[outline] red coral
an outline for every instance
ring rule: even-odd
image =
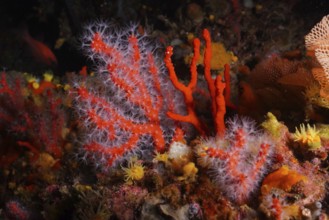
[[[112,166],[118,159],[122,159],[126,154],[135,151],[141,147],[155,145],[156,151],[163,151],[166,145],[175,139],[182,139],[183,133],[179,122],[186,122],[194,125],[201,135],[206,133],[206,127],[198,118],[194,108],[195,106],[193,95],[197,81],[197,69],[196,65],[199,55],[200,39],[194,39],[194,57],[191,64],[191,82],[186,86],[178,80],[171,59],[173,48],[168,46],[164,61],[169,72],[169,80],[161,65],[162,61],[155,58],[152,46],[145,40],[145,36],[140,36],[137,32],[135,27],[127,30],[119,30],[102,23],[87,28],[88,32],[84,35],[83,44],[88,55],[97,62],[98,72],[95,78],[88,77],[85,81],[75,83],[76,108],[80,118],[84,119],[82,126],[85,130],[86,135],[83,141],[83,147],[86,157],[94,158],[96,163],[106,167]],[[225,65],[224,75],[227,83],[223,83],[221,75],[212,80],[210,67],[211,53],[211,41],[209,32],[205,29],[203,34],[206,44],[204,57],[205,65],[204,75],[209,89],[212,102],[212,112],[215,123],[217,134],[223,136],[225,132],[224,116],[226,112],[225,104],[229,99],[230,86],[225,92],[224,90],[229,81],[229,66]]]
[[[40,152],[47,152],[59,159],[62,155],[62,148],[65,142],[62,132],[65,127],[66,116],[65,112],[62,108],[62,102],[54,88],[56,86],[39,88],[36,94],[34,89],[28,85],[23,75],[14,73],[8,74],[4,72],[1,73],[0,88],[0,129],[2,132],[1,139],[1,150],[3,154],[13,159],[9,160],[1,160],[1,165],[6,165],[14,161],[19,154],[19,146],[28,148],[34,155],[33,160],[37,159]]]
[[[26,220],[30,219],[30,214],[24,206],[20,203],[12,200],[13,201],[8,201],[6,204],[5,212],[6,216],[8,219],[17,220]]]
[[[241,203],[248,201],[249,196],[257,187],[266,169],[266,165],[270,162],[269,158],[272,154],[272,150],[274,145],[269,137],[265,134],[256,130],[253,122],[243,118],[241,119],[235,118],[227,122],[229,125],[225,135],[223,138],[214,138],[203,141],[197,146],[197,152],[199,156],[199,164],[210,168],[214,177],[218,183],[221,190],[230,198],[234,201]]]
[[[225,133],[225,129],[224,118],[226,111],[226,103],[229,103],[230,106],[234,106],[230,102],[230,87],[229,83],[230,77],[229,73],[230,69],[230,66],[226,64],[224,74],[226,83],[222,82],[222,78],[219,74],[216,79],[212,79],[210,66],[211,56],[211,40],[209,31],[204,28],[203,35],[206,43],[205,47],[204,60],[204,76],[207,83],[212,103],[211,109],[216,129],[216,133],[220,136],[223,136]],[[196,64],[200,54],[200,41],[197,37],[194,41],[194,55],[192,60],[190,69],[191,75],[191,79],[190,83],[186,86],[178,80],[171,59],[173,48],[169,46],[166,51],[166,55],[164,60],[168,70],[170,79],[173,83],[176,88],[183,93],[187,109],[187,115],[176,114],[172,112],[167,112],[168,116],[178,121],[187,122],[192,124],[201,134],[205,135],[205,127],[202,123],[198,118],[195,112],[194,107],[195,105],[193,96],[193,92],[195,89],[197,81],[197,68]],[[224,91],[225,87],[227,89]]]
[[[182,101],[181,96],[177,94],[169,80],[165,77],[165,73],[160,61],[154,55],[153,46],[149,45],[145,37],[138,34],[135,27],[127,30],[117,30],[102,23],[88,28],[83,40],[87,54],[96,61],[99,70],[95,78],[89,77],[85,81],[76,83],[74,91],[76,95],[76,108],[80,118],[84,119],[82,126],[85,130],[86,135],[83,141],[83,148],[87,157],[95,159],[95,163],[105,168],[109,167],[129,153],[144,147],[149,147],[154,145],[157,151],[163,151],[166,145],[176,138],[183,139],[181,130],[177,123],[167,117],[165,113],[170,110],[181,112]]]

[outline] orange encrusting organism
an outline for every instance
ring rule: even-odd
[[[303,181],[307,181],[307,177],[303,175],[298,173],[297,171],[291,170],[286,166],[282,166],[282,167],[275,171],[269,174],[264,180],[262,184],[261,190],[263,195],[265,195],[269,192],[274,188],[281,189],[287,192],[289,192],[293,186],[299,182]]]

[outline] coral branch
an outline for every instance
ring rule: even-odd
[[[211,110],[214,120],[217,135],[223,136],[225,132],[225,127],[224,118],[226,111],[226,99],[231,106],[233,106],[230,101],[230,74],[229,76],[230,68],[228,64],[226,64],[224,73],[225,79],[225,84],[219,76],[215,81],[211,75],[211,38],[208,30],[204,28],[203,35],[205,41],[204,64],[204,76],[207,83],[211,99]],[[174,85],[184,96],[185,101],[188,114],[186,115],[181,115],[169,112],[166,114],[173,119],[179,121],[191,123],[198,130],[201,135],[205,135],[205,127],[196,115],[194,107],[195,107],[193,96],[193,92],[196,86],[197,80],[197,63],[200,53],[200,40],[196,38],[193,45],[194,49],[194,53],[190,67],[191,78],[190,83],[186,86],[178,80],[171,59],[173,52],[173,47],[167,47],[166,53],[164,61],[168,70],[170,79]]]
[[[228,122],[229,125],[224,137],[206,140],[201,142],[197,147],[197,153],[199,156],[199,162],[201,166],[206,166],[211,168],[220,187],[226,194],[229,197],[240,204],[246,202],[251,192],[255,189],[263,175],[274,145],[271,140],[266,134],[256,131],[253,123],[244,118],[240,119],[236,118]]]
[[[201,134],[205,134],[203,127],[196,114],[194,110],[194,106],[193,91],[195,87],[197,82],[197,78],[196,61],[198,60],[199,56],[200,41],[198,39],[194,39],[194,55],[192,61],[190,70],[191,74],[191,80],[188,86],[186,86],[178,80],[177,76],[175,72],[174,67],[171,60],[171,57],[173,53],[173,47],[167,47],[166,54],[164,60],[169,73],[169,77],[176,89],[182,92],[186,105],[187,111],[187,115],[183,116],[183,115],[176,114],[172,112],[167,112],[168,116],[173,119],[179,121],[191,123]]]
[[[0,82],[0,127],[1,139],[15,144],[9,147],[17,150],[16,154],[20,154],[19,146],[30,150],[33,154],[32,160],[36,161],[41,153],[47,152],[57,159],[61,159],[63,152],[63,148],[66,143],[62,130],[66,129],[66,117],[65,108],[60,97],[62,95],[51,80],[48,73],[39,83],[35,78],[31,81],[33,77],[13,72],[8,73],[2,72]]]
[[[176,92],[173,86],[162,71],[161,64],[152,53],[152,48],[144,36],[140,36],[134,26],[129,30],[118,30],[116,34],[111,27],[101,23],[90,27],[84,37],[84,43],[86,51],[92,59],[96,60],[99,70],[94,78],[88,77],[79,82],[74,82],[75,99],[76,103],[75,107],[80,117],[84,119],[82,127],[86,135],[83,139],[83,153],[95,159],[95,163],[103,168],[107,168],[116,164],[126,156],[137,151],[141,147],[147,147],[154,146],[157,151],[164,151],[166,146],[175,138],[182,138],[182,131],[179,124],[167,117],[166,112],[173,111],[183,114],[177,105],[181,103],[181,95]]]
[[[203,34],[203,38],[205,39],[205,43],[204,62],[204,76],[208,86],[208,88],[212,102],[212,108],[211,106],[212,111],[212,115],[215,116],[216,114],[216,103],[215,98],[216,100],[216,95],[215,80],[212,78],[211,73],[211,55],[212,57],[211,48],[211,39],[209,31],[206,29],[204,29]]]
[[[218,75],[215,81],[215,85],[216,91],[215,100],[213,100],[216,109],[214,117],[216,128],[216,133],[222,138],[225,133],[225,128],[224,117],[226,113],[226,108],[225,99],[223,95],[226,84],[227,83],[222,82],[222,77]]]

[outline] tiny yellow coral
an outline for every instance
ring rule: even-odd
[[[266,118],[267,116],[266,120],[260,125],[275,139],[280,139],[282,135],[282,134],[286,128],[284,124],[280,123],[275,116],[275,115],[270,112],[268,112]]]
[[[70,87],[71,88],[69,84],[65,84],[63,87],[64,91],[69,91]]]
[[[218,42],[212,42],[211,47],[212,55],[210,63],[211,69],[216,70],[221,70],[223,69],[225,64],[229,64],[234,63],[238,61],[238,57],[233,54],[233,52],[229,51],[227,51],[225,47],[222,43]],[[200,56],[199,60],[197,62],[198,65],[203,65],[204,62],[203,57],[204,56]],[[190,63],[192,57],[190,56],[185,58],[185,63]],[[205,48],[201,49],[200,54],[202,54],[204,53],[204,49]]]
[[[187,163],[183,168],[183,176],[182,176],[177,179],[182,180],[188,180],[195,181],[197,173],[198,173],[198,169],[195,165],[195,163],[191,162]]]
[[[316,130],[315,126],[311,127],[308,123],[306,126],[303,124],[300,125],[300,131],[296,126],[296,131],[293,135],[293,138],[295,142],[301,142],[302,144],[306,144],[310,149],[311,150],[315,150],[320,148],[321,146],[321,140],[319,135],[319,131]]]
[[[319,136],[325,140],[329,140],[329,125],[327,124],[321,124],[318,126],[319,132]]]
[[[168,154],[169,153],[162,153],[156,152],[155,159],[154,157],[153,162],[157,163],[158,162],[162,162],[166,164],[170,161],[167,160],[169,159]]]
[[[34,89],[38,89],[40,86],[41,85],[37,82],[33,82],[32,85],[32,86]]]
[[[51,155],[47,153],[40,153],[37,160],[33,163],[33,166],[37,168],[39,177],[45,181],[52,184],[55,179],[55,174],[53,169],[52,169],[58,161]]]
[[[26,80],[29,84],[31,84],[34,89],[38,89],[40,85],[39,82],[40,80],[34,76],[28,73],[25,73],[23,74]]]
[[[34,76],[28,73],[25,73],[23,74],[25,78],[28,83],[32,83],[38,81],[38,79]]]
[[[141,162],[142,161],[137,160],[137,158],[136,157],[132,157],[129,161],[128,163],[128,167],[126,168],[122,167],[122,168],[125,173],[125,182],[130,183],[134,182],[132,181],[137,181],[142,179],[144,176],[144,167]]]
[[[44,79],[44,81],[49,82],[51,82],[52,81],[54,77],[52,73],[48,72],[45,72],[43,75]]]

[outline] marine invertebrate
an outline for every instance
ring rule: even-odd
[[[198,174],[198,169],[194,163],[192,162],[187,163],[182,169],[183,173],[184,174],[177,179],[181,180],[190,181],[192,182],[196,180],[197,172]]]
[[[305,43],[308,50],[315,50],[315,55],[317,59],[321,65],[324,70],[316,69],[312,72],[315,79],[319,82],[321,86],[320,95],[328,99],[329,97],[329,15],[323,17],[321,21],[314,26],[311,30],[305,37]]]
[[[211,45],[212,56],[210,64],[212,70],[220,70],[224,69],[225,64],[229,64],[237,62],[238,58],[231,51],[227,51],[225,47],[222,43],[218,42],[212,42]],[[197,62],[197,65],[202,65],[204,64],[204,60],[202,56],[201,55]],[[184,62],[189,64],[193,56],[188,56],[184,58]],[[204,48],[203,47],[199,53],[204,54]]]
[[[251,120],[235,118],[228,121],[228,128],[224,137],[222,138],[213,138],[202,141],[196,148],[197,154],[199,157],[198,161],[201,166],[206,166],[211,169],[211,173],[221,189],[230,199],[239,203],[243,203],[247,201],[250,195],[256,188],[266,170],[266,165],[271,162],[270,157],[272,153],[272,149],[274,145],[270,137],[266,134],[256,130],[255,125]]]
[[[295,132],[292,136],[294,141],[297,142],[299,142],[305,145],[310,149],[308,150],[316,150],[320,148],[321,146],[321,141],[319,133],[318,129],[317,131],[315,125],[312,127],[308,124],[307,123],[306,128],[304,124],[301,124],[300,127],[300,131],[296,126],[296,130]]]
[[[279,122],[273,113],[269,112],[268,112],[266,116],[266,120],[263,122],[262,122],[261,126],[272,136],[274,140],[278,141],[285,140],[286,133],[288,133],[288,129],[283,123]]]
[[[211,99],[211,110],[214,121],[216,132],[218,135],[223,136],[225,131],[224,117],[226,113],[226,105],[232,105],[230,101],[230,66],[227,64],[224,65],[224,73],[225,83],[221,75],[219,75],[214,80],[211,75],[211,59],[212,55],[211,46],[211,38],[208,29],[203,29],[203,37],[205,40],[204,59],[204,77],[207,83],[207,84]],[[194,109],[195,103],[194,104],[193,92],[197,83],[197,64],[200,54],[200,40],[196,37],[193,42],[194,46],[194,52],[190,67],[191,80],[188,85],[185,85],[178,80],[171,58],[173,51],[173,47],[169,46],[166,50],[166,54],[164,60],[169,73],[169,77],[176,89],[182,92],[186,104],[187,112],[185,115],[177,113],[173,111],[168,111],[167,114],[170,118],[179,121],[191,123],[203,136],[206,132],[206,127],[197,116]]]
[[[111,167],[130,153],[138,151],[141,147],[148,148],[155,146],[156,151],[163,152],[167,144],[177,140],[183,140],[183,135],[188,135],[186,123],[191,123],[202,134],[206,134],[206,127],[199,119],[194,110],[193,92],[197,81],[197,71],[196,64],[199,54],[200,40],[196,38],[194,42],[194,55],[191,65],[191,82],[186,86],[178,80],[171,58],[173,51],[172,47],[167,48],[164,61],[169,73],[169,78],[163,68],[161,60],[157,59],[153,50],[153,46],[146,39],[146,35],[140,35],[135,26],[124,29],[117,29],[102,22],[88,27],[83,39],[83,46],[89,57],[97,62],[98,70],[96,77],[88,77],[74,83],[72,92],[75,96],[75,108],[80,118],[84,119],[82,125],[85,135],[82,140],[84,157],[93,159],[96,164],[104,168]],[[212,79],[210,70],[211,50],[210,32],[204,29],[203,36],[206,42],[204,58],[205,68],[204,74],[208,85],[212,102],[212,110],[217,134],[223,135],[225,131],[224,116],[226,112],[226,103],[230,105],[229,65],[225,65],[224,75],[225,83],[220,75],[216,79]]]
[[[281,116],[280,120],[287,121],[284,117],[292,112],[300,112],[300,109],[303,109],[305,105],[305,99],[303,92],[314,80],[310,70],[307,68],[307,64],[305,61],[297,60],[289,60],[277,54],[273,54],[257,64],[247,76],[246,81],[241,81],[240,85],[242,88],[242,92],[239,98],[239,113],[245,115],[249,116],[259,121],[263,121],[263,116],[269,111],[281,112]],[[305,117],[301,113],[300,117]]]
[[[17,146],[26,148],[33,153],[33,161],[37,160],[40,153],[47,152],[57,159],[60,159],[63,153],[63,148],[66,143],[66,137],[65,132],[67,128],[67,116],[62,101],[62,95],[53,82],[48,78],[33,83],[27,82],[24,75],[13,72],[10,73],[2,72],[0,76],[0,127],[2,139],[8,142],[13,149]]]
[[[173,170],[178,173],[183,173],[183,170],[182,170],[185,165],[192,161],[193,154],[193,150],[187,145],[183,143],[179,142],[174,142],[169,146],[168,153],[168,159]]]
[[[15,219],[26,220],[30,219],[31,215],[31,214],[23,204],[19,202],[14,200],[11,200],[7,202],[5,206],[5,214],[8,219]]]
[[[169,162],[168,154],[167,152],[163,153],[156,152],[153,160],[154,163],[158,163],[163,162],[161,163],[168,164]]]
[[[289,192],[294,185],[301,181],[307,181],[307,177],[301,174],[296,171],[292,170],[288,167],[286,166],[282,166],[282,167],[266,176],[262,184],[261,190],[264,195],[271,191],[274,188],[281,189],[287,192]]]
[[[132,157],[128,162],[128,166],[126,167],[122,167],[122,168],[125,173],[125,181],[128,183],[132,183],[133,181],[137,181],[142,179],[144,176],[144,167],[142,164],[142,162],[135,157]]]
[[[82,139],[84,156],[88,157],[103,168],[107,168],[114,165],[125,156],[143,147],[150,149],[154,146],[157,151],[162,152],[173,139],[183,139],[184,134],[179,123],[175,122],[166,116],[166,112],[171,111],[184,113],[182,97],[174,88],[168,78],[160,60],[155,54],[154,44],[150,45],[146,35],[139,34],[136,26],[120,29],[104,23],[97,23],[88,27],[83,39],[83,47],[90,58],[97,62],[98,70],[96,76],[87,78],[81,81],[74,82],[75,108],[80,118],[84,120],[82,125],[85,135]]]

